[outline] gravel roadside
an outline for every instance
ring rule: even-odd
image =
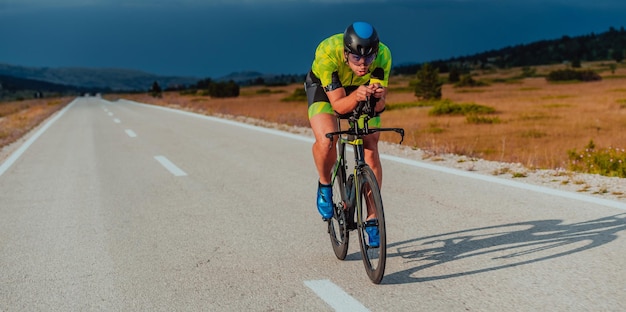
[[[614,177],[609,177],[593,174],[576,173],[562,169],[556,170],[552,169],[548,170],[529,169],[520,164],[491,161],[450,154],[432,154],[420,149],[414,149],[407,146],[385,142],[380,142],[379,147],[380,153],[418,161],[426,162],[431,164],[500,178],[513,180],[517,182],[530,184],[577,193],[620,202],[626,203],[626,179]],[[311,129],[304,127],[290,127],[247,117],[237,116],[219,115],[218,117],[269,128],[273,128],[294,133],[313,137]]]

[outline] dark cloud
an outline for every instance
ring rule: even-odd
[[[292,1],[233,1],[226,4],[196,5],[194,1],[158,2],[107,1],[107,6],[101,1],[81,1],[82,5],[72,5],[68,2],[58,2],[59,6],[26,8],[36,0],[22,1],[20,7],[5,0],[0,5],[0,36],[5,42],[0,50],[0,62],[29,66],[74,66],[132,68],[160,74],[218,77],[234,71],[252,70],[270,73],[305,73],[308,69],[317,43],[325,37],[342,31],[351,21],[364,20],[373,23],[384,42],[391,47],[395,64],[426,61],[464,55],[521,43],[604,31],[611,26],[622,27],[621,2],[597,1],[581,9],[582,1],[557,2],[531,0],[521,3],[517,1],[372,1],[368,2]]]

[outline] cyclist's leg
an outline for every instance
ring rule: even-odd
[[[382,188],[382,184],[383,172],[378,149],[378,144],[380,136],[380,133],[375,133],[364,137],[363,141],[364,145],[364,157],[366,162],[372,170],[375,176],[380,190]],[[369,195],[366,199],[368,201],[368,220],[376,218],[376,214],[374,210],[369,208],[374,206],[369,204],[371,198]],[[375,123],[371,123],[370,126],[379,125],[380,121],[379,118]]]
[[[330,172],[336,160],[337,154],[336,149],[336,145],[331,143],[330,139],[326,138],[325,134],[327,133],[336,131],[336,118],[334,115],[326,113],[318,113],[310,118],[310,123],[315,137],[315,141],[312,147],[313,157],[319,176],[320,183],[325,184],[330,184]]]
[[[312,151],[315,164],[318,171],[319,179],[317,194],[317,207],[323,219],[328,220],[333,216],[332,190],[330,172],[336,160],[336,149],[335,145],[331,143],[330,139],[326,138],[325,134],[336,130],[336,122],[333,109],[326,94],[322,88],[320,80],[310,72],[305,81],[305,89],[308,100],[308,117],[315,137],[315,141],[312,147]]]
[[[305,85],[305,89],[308,101],[308,116],[315,139],[312,149],[314,161],[322,184],[330,184],[330,172],[336,160],[336,147],[324,134],[336,131],[336,119],[334,112],[328,98],[321,85],[321,80],[310,71],[306,78]]]

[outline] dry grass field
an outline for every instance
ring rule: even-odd
[[[392,77],[387,101],[388,109],[383,115],[383,126],[402,127],[406,129],[405,145],[423,150],[432,156],[451,153],[504,162],[519,163],[529,168],[555,169],[568,167],[568,150],[582,151],[592,139],[598,148],[626,148],[626,65],[620,65],[613,73],[605,63],[583,64],[583,69],[587,68],[601,71],[602,81],[592,82],[549,83],[542,77],[511,79],[523,73],[520,68],[505,70],[473,72],[474,79],[487,82],[489,86],[466,88],[456,88],[448,84],[443,86],[443,98],[456,103],[472,103],[492,107],[497,111],[486,119],[498,121],[491,123],[469,123],[467,117],[450,115],[434,116],[428,114],[432,107],[414,105],[418,102],[409,85],[411,77]],[[241,115],[285,125],[308,127],[306,101],[287,102],[282,100],[292,94],[296,88],[302,88],[301,83],[288,86],[274,87],[243,87],[239,97],[219,99],[198,95],[181,95],[177,92],[166,92],[161,99],[144,94],[105,95],[106,99],[113,100],[121,97],[141,102],[178,108],[210,115]],[[59,99],[0,103],[0,148],[13,141],[72,99]],[[537,75],[547,74],[551,70],[566,66],[535,67]],[[383,140],[397,143],[398,135],[384,134]]]
[[[408,84],[413,77],[392,77],[387,101],[389,109],[383,114],[383,126],[406,128],[405,145],[427,151],[429,155],[453,153],[491,160],[518,163],[530,168],[556,169],[569,167],[568,150],[582,151],[592,139],[598,148],[626,148],[626,66],[619,66],[613,74],[604,63],[583,64],[583,68],[601,70],[602,81],[586,82],[551,83],[542,77],[519,79],[509,79],[522,73],[521,68],[473,73],[474,79],[490,83],[486,87],[456,88],[446,83],[443,88],[443,98],[458,103],[472,103],[493,107],[497,112],[488,116],[498,123],[469,123],[465,116],[429,116],[430,107],[395,108],[418,102]],[[277,123],[298,126],[308,126],[305,101],[295,102],[281,101],[302,85],[297,84],[283,87],[243,87],[239,98],[215,99],[203,96],[184,96],[172,92],[164,93],[163,98],[155,98],[142,94],[120,96],[142,102],[181,108],[206,114],[242,115]],[[535,67],[538,75],[546,74],[551,70],[565,66]],[[383,135],[383,141],[398,142],[397,134]]]
[[[55,112],[62,108],[73,100],[73,98],[57,98],[55,99],[40,99],[10,102],[0,102],[0,149],[5,146],[14,142]]]

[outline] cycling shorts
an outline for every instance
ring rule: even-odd
[[[338,115],[333,109],[319,78],[315,76],[312,72],[309,72],[305,81],[305,90],[307,95],[308,105],[308,117],[309,119],[318,114],[327,114]],[[380,116],[377,116],[370,119],[368,122],[369,127],[380,128],[381,122]],[[346,95],[350,94],[358,88],[358,86],[345,86]]]

